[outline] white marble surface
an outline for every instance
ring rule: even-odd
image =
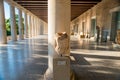
[[[8,42],[8,44],[0,45],[0,80],[42,80],[43,75],[45,72],[47,68],[48,64],[48,47],[47,38],[45,37],[39,36],[34,38],[28,39],[27,39],[20,41],[12,42]]]

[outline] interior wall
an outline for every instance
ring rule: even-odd
[[[81,24],[84,20],[85,24],[85,33],[89,33],[90,35],[91,24],[91,20],[94,16],[96,19],[96,25],[100,27],[100,30],[105,30],[108,31],[109,34],[107,35],[110,35],[111,24],[111,20],[112,18],[110,10],[116,7],[120,6],[120,0],[102,0],[101,2],[94,6],[90,9],[75,19],[71,22],[72,25],[78,23],[79,25],[78,24],[79,28],[78,30],[79,34],[82,30],[81,31],[82,27],[82,24]],[[102,31],[101,32],[102,35]]]

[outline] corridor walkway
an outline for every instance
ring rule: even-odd
[[[71,61],[71,66],[73,70],[76,75],[76,79],[74,80],[120,80],[120,48],[114,48],[110,42],[106,43],[100,43],[98,44],[90,40],[86,39],[81,39],[79,40],[75,39],[71,41],[71,54],[75,59],[75,61]]]
[[[8,41],[10,42],[6,45],[0,45],[0,80],[43,80],[43,75],[45,72],[48,66],[48,46],[47,35],[43,35],[45,36],[39,36],[35,38],[27,39],[20,41],[14,42]],[[75,59],[75,61],[71,61],[71,66],[73,70],[76,75],[76,79],[74,80],[120,80],[120,49],[118,48],[113,48],[111,44],[112,43],[106,43],[108,44],[102,43],[103,44],[98,44],[92,41],[83,39],[78,40],[77,38],[74,38],[74,41],[72,38],[71,43],[71,57],[72,55]]]
[[[38,36],[37,38],[27,39],[20,41],[14,42],[10,42],[6,45],[0,45],[0,80],[41,80],[41,79],[47,68],[48,57],[47,54],[48,56],[47,38],[43,36]]]

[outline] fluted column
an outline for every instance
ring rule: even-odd
[[[35,31],[34,29],[34,34],[36,37],[36,33],[37,31],[36,32],[37,28],[37,24],[36,17],[34,17],[34,27]]]
[[[32,37],[34,37],[34,16],[31,16],[32,26],[31,25],[32,31]]]
[[[27,14],[26,12],[24,16],[25,18],[25,28],[24,29],[25,37],[28,38],[28,19]]]
[[[11,5],[10,6],[10,18],[11,30],[11,40],[13,41],[17,41],[17,29],[16,22],[15,11],[15,7]]]
[[[36,32],[34,32],[36,37],[37,33],[36,35],[37,31],[37,18],[35,16],[34,20],[35,18],[35,24],[34,22],[35,26],[34,24],[35,31]]]
[[[22,12],[19,8],[18,12],[19,10],[19,40],[25,39],[24,38],[23,31],[24,33],[23,29],[24,31],[23,27],[23,23],[22,16]]]
[[[30,15],[30,36],[33,37],[33,32],[32,34],[33,30],[33,26],[32,28],[33,24],[33,17],[34,16]]]
[[[44,29],[44,25],[43,21],[40,21],[40,35],[43,35]]]
[[[29,28],[29,32],[28,30],[29,36],[30,38],[31,36],[31,15],[29,13],[29,26],[28,24]]]
[[[38,22],[39,19],[37,17],[37,35],[38,37],[38,33],[39,27],[38,29],[39,25],[39,20]]]
[[[40,35],[40,18],[39,20],[38,23],[39,21],[38,30],[38,35]]]
[[[7,43],[6,28],[5,23],[5,18],[4,9],[4,5],[3,0],[0,0],[0,44],[4,44]]]
[[[70,9],[71,3],[70,5],[71,1],[72,0],[48,0],[48,49],[49,59],[49,63],[48,65],[50,70],[53,71],[53,58],[56,57],[55,54],[55,41],[54,37],[55,39],[55,34],[59,32],[67,32],[68,36],[70,33],[70,18],[71,20],[70,14],[71,16],[70,12],[71,13]]]

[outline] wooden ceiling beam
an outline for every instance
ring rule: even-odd
[[[31,4],[33,3],[29,4],[24,4],[26,3],[20,5],[25,6],[47,6],[47,4],[42,4],[36,3],[38,4]]]
[[[24,1],[22,0],[18,1],[15,2],[19,3],[47,3],[47,1],[40,1],[30,0],[32,1],[28,0],[30,1],[26,0]]]
[[[47,4],[20,4],[23,6],[44,6],[48,7]],[[84,5],[82,6],[87,5],[95,5],[95,3],[90,3],[92,4],[71,4],[72,6],[77,5],[79,6]]]
[[[47,19],[48,15],[47,16],[48,8],[48,0],[13,0],[25,8],[30,11],[37,16],[42,19],[46,21],[47,23]],[[75,19],[77,17],[89,9],[95,5],[102,0],[71,0],[71,20]]]
[[[71,4],[71,6],[79,6],[90,5],[95,5],[95,3],[88,4],[84,3],[86,4]]]
[[[22,6],[25,8],[48,8],[45,6]]]
[[[90,0],[92,1],[88,0],[90,1],[71,1],[71,3],[98,3],[100,1],[94,1]]]
[[[25,9],[32,10],[46,10],[47,11],[49,9],[45,8],[27,8]]]
[[[18,1],[49,1],[47,0],[13,0],[17,2]]]

